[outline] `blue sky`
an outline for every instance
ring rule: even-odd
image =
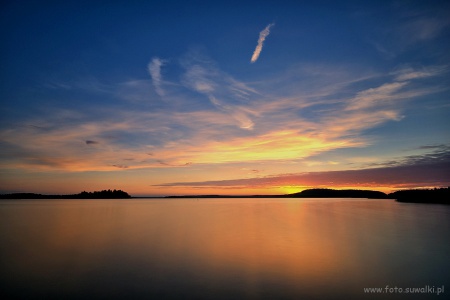
[[[311,3],[300,1],[121,1],[104,2],[10,1],[0,7],[1,53],[0,190],[6,192],[74,193],[86,189],[121,188],[135,195],[197,194],[210,192],[244,194],[293,192],[309,187],[366,188],[388,191],[402,188],[449,186],[450,106],[450,5],[444,1],[322,1]],[[379,172],[392,175],[389,182],[380,179]]]

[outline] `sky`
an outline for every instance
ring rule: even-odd
[[[46,194],[66,194],[107,189],[121,189],[134,196],[221,194],[245,195],[294,193],[308,188],[367,189],[388,192],[408,188],[450,187],[450,1],[218,1],[3,1],[0,7],[0,114],[0,193],[31,192]]]

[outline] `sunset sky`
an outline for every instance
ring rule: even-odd
[[[314,187],[373,189],[388,192],[404,188],[450,186],[450,1],[223,1],[7,1],[0,5],[1,64],[0,99],[0,193],[27,192],[62,194],[108,189],[121,189],[134,196],[193,194],[278,194],[295,192]]]

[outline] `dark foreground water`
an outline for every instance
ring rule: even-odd
[[[386,299],[444,299],[450,296],[450,206],[400,203],[390,200],[344,199],[179,199],[165,200],[0,200],[0,298],[5,299]],[[369,292],[368,288],[382,288],[381,293]]]

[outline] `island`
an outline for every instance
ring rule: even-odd
[[[338,190],[322,188],[320,189],[308,189],[298,193],[289,194],[284,197],[305,198],[359,198],[380,199],[385,199],[389,198],[387,194],[379,191],[367,190],[358,190],[354,189]]]
[[[6,194],[0,195],[0,199],[123,199],[132,198],[129,194],[121,190],[115,190],[117,189],[111,190],[107,190],[88,192],[84,191],[78,194],[62,195],[46,195],[31,193],[18,193]]]
[[[394,192],[388,195],[390,198],[395,199],[399,202],[412,203],[420,203],[443,204],[450,204],[450,187],[445,188],[423,189],[402,190]]]
[[[4,194],[0,195],[0,199],[121,199],[160,198],[355,198],[378,199],[392,199],[399,202],[410,203],[450,204],[450,187],[445,188],[423,189],[417,189],[401,190],[388,194],[379,191],[369,190],[363,190],[351,189],[339,190],[324,188],[307,189],[297,193],[278,195],[183,195],[159,197],[131,197],[128,193],[121,190],[106,190],[90,192],[84,191],[78,194],[64,195],[45,195],[33,193],[22,193]]]
[[[192,195],[172,196],[168,196],[164,198],[358,198],[381,199],[389,199],[388,195],[382,192],[369,190],[356,190],[352,189],[344,190],[338,190],[323,188],[316,189],[308,189],[301,192],[291,194],[277,195],[247,195],[243,196],[217,195]]]
[[[317,188],[313,189],[307,189],[298,193],[279,195],[251,195],[241,196],[219,195],[192,195],[170,196],[164,198],[355,198],[378,199],[391,199],[399,202],[441,204],[450,204],[450,188],[417,189],[402,190],[387,194],[379,191],[369,190],[362,190],[352,189],[338,190],[326,188]]]

